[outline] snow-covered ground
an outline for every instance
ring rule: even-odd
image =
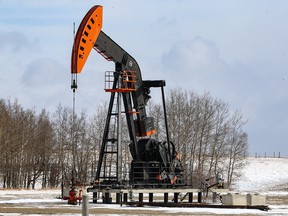
[[[183,215],[288,215],[288,200],[284,201],[288,198],[288,158],[248,158],[246,167],[243,171],[242,177],[235,183],[234,190],[243,193],[259,193],[271,198],[267,200],[267,201],[271,210],[267,212],[259,211],[261,210],[239,209],[193,208],[180,208],[140,207],[134,208],[123,205],[122,207],[116,204],[111,205],[97,204],[90,204],[90,209],[94,211],[105,212],[97,215],[125,215],[129,210],[129,215],[156,215],[161,214],[172,215],[176,213]],[[18,216],[29,215],[40,216],[46,215],[44,209],[55,209],[56,213],[52,215],[61,215],[65,216],[74,215],[81,215],[81,206],[72,206],[67,204],[67,201],[56,198],[60,196],[60,190],[0,190],[0,211],[0,216],[8,216],[6,215]],[[6,209],[10,209],[11,212],[11,208],[16,208],[15,213],[3,213]],[[56,209],[67,209],[66,213],[63,212],[58,214]],[[32,213],[28,211],[31,207],[39,210]],[[19,208],[27,209],[25,210],[27,211],[19,212]],[[273,200],[272,205],[268,200]],[[38,212],[42,210],[43,210],[43,214]],[[278,203],[274,201],[280,200]],[[72,213],[74,209],[76,213]],[[89,214],[93,216],[97,214]]]
[[[288,183],[288,158],[247,158],[247,164],[244,170],[243,169],[243,174],[241,178],[236,182],[234,188],[239,191],[254,192],[256,191],[261,192],[272,191],[277,189],[277,187],[281,187],[287,183]],[[288,184],[287,186],[286,188],[288,188]]]

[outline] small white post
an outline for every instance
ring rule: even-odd
[[[84,196],[83,194],[82,209],[82,216],[88,216],[89,214],[89,196],[85,194]]]

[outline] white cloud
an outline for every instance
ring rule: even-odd
[[[208,67],[214,62],[215,58],[219,59],[218,53],[219,53],[213,43],[200,37],[197,37],[190,41],[181,41],[173,45],[172,47],[167,54],[168,55],[164,55],[163,60],[164,65],[168,64],[173,68],[186,67],[190,69],[197,68]]]
[[[69,78],[69,73],[66,73],[67,69],[62,65],[54,60],[48,59],[37,59],[37,60],[30,63],[25,70],[23,75],[22,78],[22,83],[27,86],[32,87],[42,88],[46,88],[52,85],[54,86],[59,84],[62,85],[64,80]]]
[[[32,43],[29,40],[22,32],[16,31],[12,31],[8,32],[0,32],[0,52],[3,53],[5,49],[6,50],[11,50],[12,52],[16,52],[23,48],[27,48],[31,47]]]
[[[44,108],[50,111],[56,110],[56,106],[60,103],[65,106],[69,104],[69,101],[71,92],[69,91],[70,87],[70,76],[69,72],[65,66],[58,62],[54,60],[48,59],[42,59],[40,58],[27,65],[23,74],[20,81],[22,90],[21,92],[17,94],[17,95],[23,103],[25,107],[36,107],[38,112],[39,111]]]
[[[182,87],[191,88],[199,90],[211,90],[211,85],[215,86],[219,82],[221,81],[221,85],[223,84],[221,80],[225,80],[225,78],[228,67],[225,62],[221,59],[218,48],[216,46],[213,42],[198,36],[189,41],[179,41],[172,45],[171,49],[167,53],[162,56],[162,62],[165,73],[168,79],[170,78],[174,81],[174,85]]]

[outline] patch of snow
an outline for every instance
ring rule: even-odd
[[[55,203],[59,202],[57,203],[62,203],[62,200],[58,199],[39,199],[31,198],[28,198],[24,199],[20,199],[6,200],[2,200],[1,199],[0,204],[14,204],[27,203],[25,204],[34,203]]]

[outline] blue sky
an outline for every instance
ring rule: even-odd
[[[65,106],[72,106],[72,92],[70,88],[70,59],[73,40],[73,21],[78,26],[85,14],[92,6],[99,4],[104,6],[104,14],[103,31],[130,53],[138,61],[145,79],[165,79],[167,84],[166,91],[173,88],[190,89],[200,94],[209,91],[213,97],[221,99],[230,105],[231,111],[240,109],[249,122],[245,128],[249,136],[250,153],[271,154],[281,152],[282,155],[288,155],[287,141],[288,125],[288,29],[287,25],[288,15],[288,0],[232,0],[169,0],[165,1],[107,0],[98,1],[80,0],[43,1],[35,0],[0,0],[0,32],[1,98],[17,98],[24,107],[40,110],[45,108],[53,112],[59,103]],[[86,109],[88,113],[94,113],[97,105],[108,100],[109,96],[104,91],[104,71],[113,70],[114,66],[111,62],[107,62],[95,52],[92,52],[82,73],[78,78],[78,88],[76,98],[76,107],[78,111]]]

